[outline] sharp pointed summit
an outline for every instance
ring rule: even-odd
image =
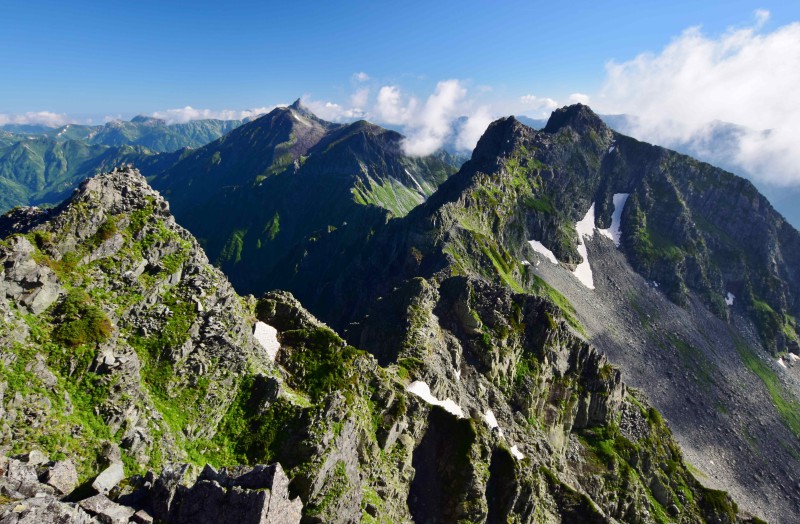
[[[547,133],[554,133],[567,126],[571,127],[577,131],[588,129],[607,129],[607,127],[600,117],[588,106],[579,103],[572,105],[563,107],[554,111],[548,121],[543,131]]]

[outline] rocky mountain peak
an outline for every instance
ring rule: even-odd
[[[576,104],[563,107],[554,111],[548,121],[543,131],[547,133],[555,133],[566,127],[570,127],[579,132],[590,129],[599,130],[607,130],[608,128],[599,116],[592,111],[590,107],[582,104]]]
[[[142,208],[150,204],[163,216],[169,216],[169,204],[159,193],[150,187],[147,181],[139,170],[130,165],[124,165],[86,180],[75,190],[72,196],[62,206],[71,206],[82,201],[90,202],[96,211],[111,215]]]
[[[472,160],[491,160],[501,156],[505,156],[515,148],[521,138],[530,135],[533,131],[529,128],[521,123],[513,116],[509,116],[497,120],[490,124],[479,141],[473,153]]]
[[[136,115],[129,121],[132,123],[146,124],[153,125],[166,125],[166,121],[162,119],[153,117],[146,115]]]

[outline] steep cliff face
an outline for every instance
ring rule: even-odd
[[[78,463],[77,474],[99,493],[73,492],[84,513],[123,512],[147,500],[149,511],[170,521],[197,514],[200,499],[211,505],[201,513],[208,517],[231,497],[246,497],[259,512],[267,500],[250,489],[241,470],[223,474],[208,468],[194,481],[198,469],[165,467],[163,474],[134,477],[116,488],[105,467],[109,460],[127,475],[181,460],[195,466],[279,463],[289,480],[288,491],[276,501],[300,497],[304,522],[469,522],[593,522],[736,521],[736,507],[724,494],[703,488],[691,475],[659,414],[623,385],[619,372],[574,330],[563,309],[550,300],[516,292],[482,275],[443,272],[402,281],[376,301],[370,315],[348,331],[352,346],[311,315],[289,293],[272,292],[256,300],[238,298],[222,275],[210,266],[191,235],[174,223],[165,201],[132,169],[91,178],[66,204],[50,212],[22,208],[2,218],[2,372],[3,448],[7,453],[40,448],[57,461],[68,457]],[[76,509],[54,503],[47,507],[64,515]],[[110,450],[116,442],[123,450],[116,459]],[[40,473],[44,479],[56,467],[53,463]]]
[[[796,325],[800,281],[795,268],[800,260],[800,234],[778,214],[748,181],[680,154],[633,140],[610,130],[586,106],[572,106],[555,112],[544,131],[519,140],[531,150],[526,162],[541,162],[552,175],[544,178],[543,196],[557,195],[574,203],[571,208],[558,200],[540,239],[563,261],[574,262],[547,233],[560,223],[579,221],[591,203],[596,205],[597,226],[608,227],[614,207],[613,194],[630,194],[622,212],[621,245],[634,268],[646,278],[658,282],[662,291],[678,304],[687,305],[690,291],[697,293],[711,310],[722,319],[727,319],[732,308],[750,318],[758,330],[765,347],[774,354],[787,350],[798,351]]]
[[[363,121],[340,125],[319,120],[298,102],[289,107],[277,109],[194,152],[153,179],[153,186],[164,194],[178,220],[198,238],[214,264],[223,269],[237,288],[244,293],[259,293],[281,287],[281,280],[293,272],[292,260],[302,253],[305,242],[313,242],[337,230],[342,248],[361,243],[361,232],[379,228],[392,216],[402,216],[421,203],[455,170],[447,153],[419,158],[406,156],[402,151],[400,134]]]
[[[80,455],[83,472],[89,472],[102,440],[120,441],[130,465],[156,465],[170,460],[185,459],[196,439],[210,439],[231,401],[229,392],[246,372],[270,372],[272,366],[264,349],[253,339],[247,304],[237,296],[222,274],[210,266],[194,239],[172,219],[166,203],[136,171],[124,170],[89,179],[63,206],[51,211],[21,209],[0,219],[3,236],[2,255],[2,352],[5,409],[3,442],[17,452],[37,443]]]
[[[800,416],[797,382],[783,368],[792,356],[775,363],[769,355],[794,347],[794,314],[779,305],[796,295],[794,277],[782,279],[792,268],[797,232],[791,229],[745,181],[692,159],[624,137],[605,127],[587,107],[577,106],[557,112],[545,130],[538,133],[511,118],[495,122],[481,139],[471,159],[421,206],[379,228],[347,232],[362,239],[349,248],[337,240],[339,231],[309,243],[284,265],[293,270],[281,280],[309,309],[342,332],[347,340],[376,354],[381,362],[393,362],[401,353],[388,342],[403,335],[414,292],[410,283],[421,277],[437,291],[451,278],[462,277],[490,282],[514,291],[550,299],[570,326],[620,361],[639,387],[672,416],[670,423],[681,428],[680,438],[717,487],[726,486],[749,498],[748,508],[762,515],[794,514],[795,477],[784,464],[794,464]],[[733,289],[735,273],[748,282],[743,288],[777,292],[772,306]],[[711,443],[701,428],[713,423],[719,430],[721,460],[706,457]],[[783,310],[783,323],[767,330],[765,320]],[[751,470],[777,472],[752,478]],[[386,340],[369,342],[375,334],[383,332]],[[741,390],[745,382],[751,390],[750,396]]]

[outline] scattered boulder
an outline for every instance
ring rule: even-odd
[[[34,483],[38,482],[38,477],[33,466],[19,460],[12,458],[8,460],[8,463],[6,469],[6,476],[10,479],[22,482],[29,482]]]
[[[267,466],[260,465],[252,468],[239,467],[219,472],[209,466],[204,469],[194,485],[188,488],[179,483],[186,473],[186,468],[166,468],[162,476],[156,479],[151,490],[151,500],[153,515],[158,519],[168,523],[183,524],[217,524],[247,522],[263,524],[286,524],[300,522],[302,506],[300,498],[290,499],[288,489],[289,481],[279,463]]]
[[[92,488],[99,494],[108,494],[113,488],[117,486],[124,477],[124,469],[121,462],[114,462],[100,473],[96,478],[92,484]]]
[[[216,470],[210,466],[206,467],[193,485],[187,485],[189,465],[167,466],[159,477],[150,472],[145,477],[133,476],[124,494],[116,495],[114,501],[108,495],[124,476],[122,462],[113,462],[91,483],[97,494],[76,503],[58,499],[65,494],[73,492],[78,482],[77,472],[72,460],[55,461],[42,473],[40,482],[32,465],[14,458],[0,457],[0,524],[126,524],[130,522],[141,524],[160,522],[167,524],[218,524],[246,522],[256,524],[294,524],[300,522],[303,506],[299,498],[289,499],[289,480],[279,464]],[[47,459],[41,453],[33,452],[19,457],[36,462]],[[105,458],[113,459],[115,455],[112,449]]]
[[[90,514],[96,516],[103,524],[127,524],[130,518],[135,514],[135,509],[115,503],[103,494],[99,494],[79,502],[79,506]]]
[[[97,520],[93,519],[90,515],[74,505],[61,502],[51,497],[34,497],[13,505],[7,509],[0,508],[0,524],[49,524],[53,523],[64,524],[96,524]]]
[[[48,456],[42,452],[38,450],[33,450],[28,453],[14,457],[34,467],[41,465],[46,464],[49,460]]]
[[[71,460],[56,461],[42,476],[42,480],[48,485],[54,488],[63,495],[65,495],[73,491],[78,486],[78,475],[77,470]]]

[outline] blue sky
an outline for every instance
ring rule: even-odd
[[[427,154],[448,142],[469,151],[493,118],[511,114],[543,118],[560,105],[583,102],[602,114],[626,113],[637,118],[624,132],[641,139],[669,147],[690,143],[695,157],[732,167],[767,188],[800,187],[800,42],[800,1],[552,1],[531,1],[283,2],[129,1],[27,1],[4,2],[0,19],[0,124],[95,122],[147,113],[175,123],[199,118],[239,118],[259,114],[300,97],[317,115],[336,122],[363,118],[403,129],[408,154]],[[723,149],[712,141],[715,121],[740,125],[738,138]]]
[[[39,1],[5,2],[0,19],[0,114],[47,111],[97,119],[107,115],[129,116],[187,106],[217,110],[262,107],[289,102],[301,95],[345,105],[353,91],[353,73],[366,72],[374,83],[400,86],[408,93],[423,97],[433,91],[438,80],[459,79],[475,97],[491,100],[501,108],[529,93],[562,101],[572,92],[592,93],[602,85],[608,60],[626,61],[645,51],[657,52],[688,27],[700,25],[705,33],[714,35],[730,27],[751,24],[755,9],[770,10],[769,28],[800,19],[800,2],[773,3],[736,1],[714,2],[491,2],[487,1],[423,2],[313,2],[205,2]]]

